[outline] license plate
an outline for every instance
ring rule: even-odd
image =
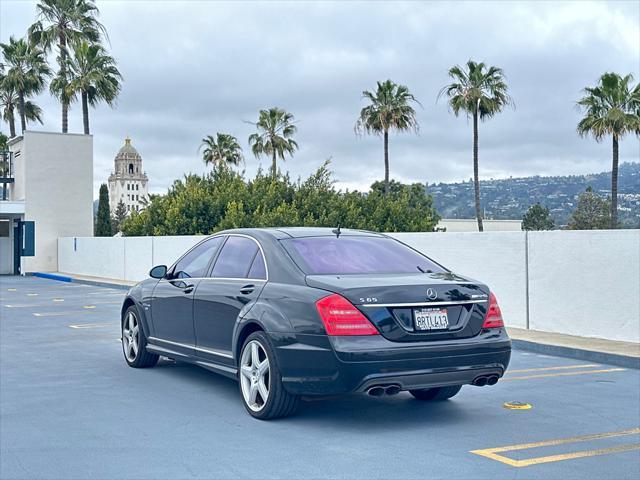
[[[449,324],[448,320],[447,309],[445,308],[423,308],[421,309],[415,309],[414,314],[415,326],[416,330],[438,330],[447,329]]]

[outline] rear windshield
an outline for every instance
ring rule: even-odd
[[[405,245],[391,238],[379,237],[353,236],[334,237],[325,236],[319,237],[294,238],[282,240],[282,243],[299,267],[307,274],[383,274],[433,272],[446,272],[443,268],[421,254]]]

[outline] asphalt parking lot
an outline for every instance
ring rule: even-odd
[[[119,309],[125,291],[28,277],[0,277],[0,478],[121,478],[478,478],[603,479],[640,478],[640,371],[515,350],[508,375],[494,387],[466,387],[453,400],[432,404],[416,401],[406,392],[395,397],[375,398],[358,395],[303,402],[297,416],[272,422],[255,421],[244,411],[235,382],[193,366],[163,361],[154,369],[138,370],[126,367],[119,342]],[[506,409],[508,401],[530,404],[531,409]]]

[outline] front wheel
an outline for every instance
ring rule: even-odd
[[[122,322],[122,334],[121,338],[124,356],[128,365],[135,368],[145,368],[155,366],[159,359],[158,355],[151,353],[146,350],[147,341],[141,324],[139,319],[139,315],[135,306],[130,306],[125,313]]]
[[[299,397],[288,393],[284,388],[276,357],[268,337],[264,332],[259,331],[253,333],[246,339],[241,352],[239,364],[239,382],[243,403],[249,414],[255,418],[265,420],[288,416],[294,413],[299,401]]]
[[[462,386],[460,384],[455,386],[441,387],[435,388],[414,390],[410,390],[411,395],[412,395],[417,399],[423,401],[434,401],[445,400],[453,397],[461,390]]]

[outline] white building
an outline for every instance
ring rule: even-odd
[[[142,159],[139,153],[131,144],[131,139],[127,137],[124,145],[118,152],[114,160],[114,172],[110,175],[108,180],[109,198],[109,204],[112,212],[115,212],[120,202],[124,203],[127,213],[134,210],[139,211],[143,208],[148,197],[148,178],[142,167]]]
[[[93,137],[89,135],[67,134],[45,132],[25,131],[23,135],[8,140],[9,152],[0,156],[0,274],[13,274],[31,272],[49,272],[57,270],[57,239],[65,236],[80,237],[93,236]]]

